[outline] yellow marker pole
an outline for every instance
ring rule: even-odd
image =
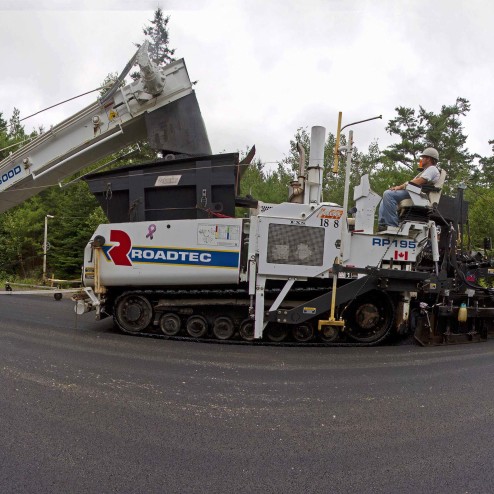
[[[336,320],[335,317],[336,295],[337,285],[337,280],[338,276],[337,273],[333,273],[333,280],[331,296],[331,301],[330,316],[328,320],[318,320],[318,329],[320,332],[323,326],[344,326],[345,322],[344,320]],[[339,264],[339,258],[337,257],[334,262],[334,264]]]
[[[334,316],[335,310],[336,300],[337,280],[338,277],[336,272],[333,275],[333,284],[332,289],[331,304],[330,319],[329,317],[330,322],[335,320]],[[337,257],[335,260],[335,264],[339,264],[339,260]]]
[[[95,247],[94,249],[93,247],[94,263],[94,291],[97,295],[102,293],[101,287],[100,272],[100,257],[101,247]]]

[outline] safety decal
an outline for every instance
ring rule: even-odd
[[[318,213],[317,216],[318,218],[325,219],[339,220],[342,216],[343,214],[343,210],[324,207],[322,207]]]

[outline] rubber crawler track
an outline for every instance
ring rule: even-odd
[[[125,335],[176,341],[183,341],[207,344],[236,345],[263,346],[288,347],[375,347],[391,340],[390,336],[391,330],[389,330],[380,338],[376,341],[372,342],[343,341],[325,342],[316,340],[307,342],[286,341],[274,342],[266,339],[249,341],[241,339],[237,336],[230,339],[224,340],[218,339],[213,337],[195,338],[191,336],[183,335],[168,336],[157,332],[150,332],[145,330],[138,332],[133,332],[127,331],[119,325],[113,316],[115,327]],[[147,296],[162,296],[169,293],[164,291],[144,290],[133,290],[131,291],[122,293],[120,296],[132,294]]]
[[[373,347],[381,345],[383,340],[388,341],[387,336],[376,342],[371,343],[349,342],[310,342],[302,343],[289,341],[287,342],[274,342],[263,340],[248,341],[239,339],[220,340],[213,338],[194,338],[186,336],[167,336],[162,334],[141,332],[135,333],[126,332],[119,328],[118,330],[123,333],[130,336],[152,338],[165,340],[182,341],[197,343],[210,344],[233,345],[264,346],[287,347]]]

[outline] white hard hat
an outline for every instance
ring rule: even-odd
[[[429,147],[425,149],[424,150],[420,156],[425,156],[430,157],[436,160],[437,162],[439,159],[439,155],[438,151],[435,148]]]

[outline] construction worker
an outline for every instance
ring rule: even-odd
[[[410,197],[406,187],[409,183],[421,187],[426,184],[435,185],[438,181],[440,177],[440,172],[436,166],[439,159],[439,155],[436,149],[429,147],[424,150],[421,155],[420,167],[422,170],[412,181],[404,183],[400,185],[394,186],[384,192],[382,200],[379,208],[378,229],[380,231],[386,230],[388,226],[395,227],[399,225],[397,207],[399,202]]]

